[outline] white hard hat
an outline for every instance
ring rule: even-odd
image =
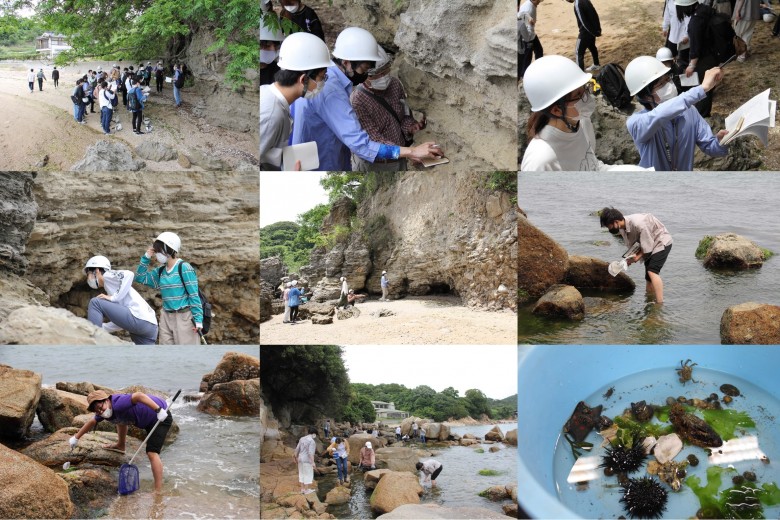
[[[261,23],[260,32],[260,41],[275,41],[282,42],[284,39],[284,33],[280,30],[272,30],[265,25]]]
[[[699,2],[697,1],[699,0],[674,0],[674,4],[677,6],[684,6],[682,7],[693,5]]]
[[[372,449],[372,445],[370,441],[368,441],[365,443],[365,447],[369,449]]]
[[[376,61],[374,68],[369,69],[367,73],[369,77],[376,75],[385,71],[383,70],[392,63],[392,56],[387,53],[380,45],[377,45],[377,52],[380,59]]]
[[[663,63],[656,58],[651,56],[639,56],[630,62],[625,70],[625,80],[631,96],[635,95],[642,89],[669,72],[670,68],[666,67]]]
[[[387,271],[382,271],[382,273],[383,275],[387,273]]]
[[[281,69],[295,71],[306,71],[325,68],[334,65],[330,59],[330,55],[326,44],[319,38],[312,34],[304,32],[299,32],[290,35],[284,39],[280,48],[277,64]]]
[[[160,241],[175,251],[179,253],[181,245],[181,240],[175,233],[171,232],[163,232],[155,239]]]
[[[378,45],[373,35],[367,30],[357,27],[347,27],[338,35],[333,52],[333,56],[340,59],[354,61],[379,61],[381,57],[378,53],[377,48]]]
[[[767,12],[763,14],[763,21],[769,23],[773,22],[776,18],[776,14]]]
[[[584,73],[571,59],[557,55],[545,55],[532,63],[525,72],[523,80],[523,87],[527,97],[531,104],[531,110],[537,112],[549,107],[555,102],[569,93],[586,84],[593,76],[589,73]]]
[[[293,280],[291,283],[292,286],[297,286],[297,282],[298,284],[297,280]]]
[[[340,279],[340,281],[345,281],[345,277],[342,276]]]
[[[659,48],[656,54],[656,59],[662,62],[667,61],[673,60],[673,56],[672,52],[669,48],[664,46]]]
[[[85,274],[88,268],[102,268],[106,270],[110,270],[111,266],[110,262],[105,256],[99,255],[90,258],[86,263],[84,269]]]

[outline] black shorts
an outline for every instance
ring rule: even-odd
[[[659,274],[665,262],[672,247],[672,243],[660,251],[652,254],[648,257],[645,258],[645,277],[646,281],[650,282],[649,272]]]
[[[443,468],[443,465],[442,465],[438,467],[431,476],[431,481],[436,480],[436,479],[439,475],[441,472]]]
[[[168,411],[167,418],[154,429],[154,432],[147,442],[145,451],[159,454],[163,446],[163,445],[173,421],[170,411]],[[147,430],[147,436],[149,430]]]

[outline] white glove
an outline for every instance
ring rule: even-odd
[[[161,408],[159,412],[157,412],[157,417],[158,421],[165,421],[167,417],[168,412],[165,408]]]
[[[69,440],[69,444],[71,449],[75,448],[78,442],[78,440],[75,436],[71,436]]]
[[[197,329],[201,330],[203,328],[203,324],[201,323],[196,323],[195,325]]]

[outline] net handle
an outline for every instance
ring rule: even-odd
[[[133,461],[137,455],[157,428],[157,427],[162,421],[158,420],[152,429],[136,451],[133,456],[130,460],[129,464],[132,465]],[[181,392],[180,388],[170,402],[166,402],[166,410],[168,410],[172,404],[178,397]]]

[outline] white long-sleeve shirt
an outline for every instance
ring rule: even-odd
[[[528,42],[532,41],[536,37],[535,26],[537,14],[537,6],[533,4],[530,0],[526,0],[520,7],[517,15],[517,19],[521,21],[522,27],[519,27],[523,41]],[[534,19],[534,24],[530,24],[531,19]]]
[[[345,279],[342,283],[341,288],[341,294],[344,295],[348,294],[349,290],[348,288],[348,284],[346,280]]]
[[[681,40],[688,37],[687,29],[690,16],[685,16],[681,23],[677,17],[674,0],[666,0],[662,28],[664,31],[668,31],[668,38],[671,43],[679,44]]]
[[[100,108],[106,107],[113,111],[113,106],[111,105],[111,101],[115,96],[114,92],[108,89],[101,89],[99,95],[99,104]]]
[[[132,286],[134,275],[133,271],[123,270],[108,270],[103,275],[104,289],[112,302],[118,303],[125,307],[127,307],[133,316],[141,320],[157,325],[156,315],[152,308]],[[103,323],[103,328],[110,332],[118,331],[123,329],[112,322]]]

